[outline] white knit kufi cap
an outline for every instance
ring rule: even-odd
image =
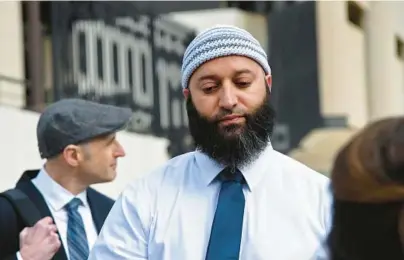
[[[189,45],[184,54],[181,72],[182,72],[182,88],[188,88],[189,79],[198,67],[210,60],[221,57],[234,55],[245,56],[257,62],[263,69],[266,75],[271,74],[271,69],[269,65],[266,53],[260,44],[250,33],[243,29],[234,26],[226,25],[218,25],[201,32]]]

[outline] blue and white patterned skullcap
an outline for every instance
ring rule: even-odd
[[[182,74],[182,88],[188,88],[189,79],[198,67],[210,60],[221,57],[233,55],[238,55],[247,57],[252,59],[261,65],[266,75],[272,74],[268,62],[267,55],[260,44],[250,33],[243,29],[234,26],[226,25],[218,25],[201,32],[189,45],[184,54],[181,72]]]

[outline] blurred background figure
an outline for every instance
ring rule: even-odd
[[[332,180],[332,188],[334,196],[334,210],[332,230],[329,239],[330,251],[332,256],[331,260],[376,260],[384,259],[395,260],[404,259],[404,209],[403,205],[404,199],[404,117],[396,117],[382,120],[372,123],[351,140],[338,154],[331,174]]]
[[[90,251],[114,202],[113,200],[90,187],[93,184],[110,182],[114,180],[117,174],[116,169],[119,158],[124,157],[125,153],[124,149],[116,139],[116,133],[124,128],[129,121],[132,114],[130,109],[107,105],[80,99],[64,99],[48,106],[41,115],[39,119],[36,133],[40,157],[47,161],[42,165],[38,165],[36,170],[25,170],[13,190],[21,192],[12,200],[6,197],[0,197],[0,259],[17,259],[21,260],[38,259],[47,260],[50,253],[54,253],[54,260],[80,260],[87,259]],[[37,219],[25,220],[35,212]],[[43,255],[32,256],[42,251]],[[16,209],[22,208],[21,212]]]

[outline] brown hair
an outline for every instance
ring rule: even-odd
[[[331,173],[332,187],[334,198],[334,212],[333,225],[329,240],[331,248],[333,259],[377,259],[383,255],[383,259],[404,259],[403,249],[404,243],[404,214],[401,214],[404,200],[404,117],[398,117],[380,120],[369,125],[360,132],[338,153]],[[345,257],[337,258],[338,254]]]

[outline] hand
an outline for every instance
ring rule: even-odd
[[[20,253],[23,260],[50,260],[61,246],[61,243],[58,236],[57,232],[57,228],[53,221],[51,217],[45,217],[37,222],[33,227],[27,227],[22,230],[19,237],[20,239]]]

